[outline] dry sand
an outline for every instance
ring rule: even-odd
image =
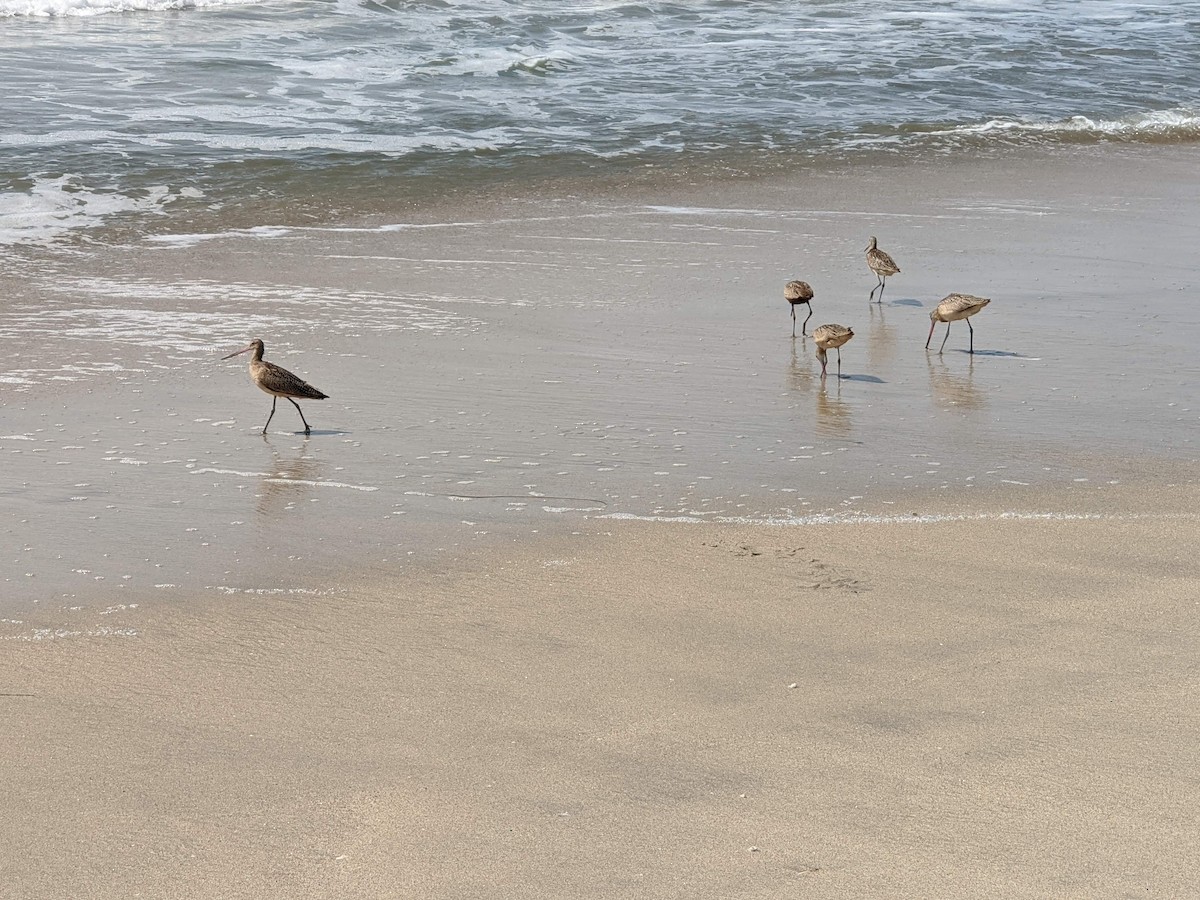
[[[1198,647],[1195,489],[1161,496],[1131,488],[1110,496],[1102,518],[1004,519],[779,528],[593,520],[581,533],[556,535],[371,583],[333,585],[324,595],[213,595],[107,613],[81,609],[57,621],[74,639],[6,641],[0,659],[1,894],[8,900],[33,898],[662,897],[1180,897],[1197,895]]]

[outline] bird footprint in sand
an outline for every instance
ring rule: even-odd
[[[841,590],[855,594],[867,591],[869,587],[866,583],[850,576],[832,566],[817,559],[805,556],[803,547],[786,547],[760,548],[748,543],[727,544],[723,543],[703,544],[716,549],[724,550],[738,557],[749,558],[766,557],[784,560],[793,560],[805,569],[804,573],[788,572],[799,578],[799,587],[814,590]]]

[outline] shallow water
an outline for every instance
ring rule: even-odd
[[[15,302],[0,331],[0,374],[6,392],[0,445],[9,479],[3,493],[6,603],[96,603],[189,590],[311,590],[474,541],[505,540],[614,517],[812,522],[964,511],[1006,490],[1001,512],[1046,513],[1045,491],[1073,487],[1103,507],[1106,485],[1190,477],[1200,413],[1193,348],[1200,333],[1186,248],[1200,238],[1194,150],[1158,148],[909,167],[851,168],[790,180],[707,183],[694,190],[591,197],[543,196],[330,228],[277,229],[146,240],[61,258],[32,252],[5,285]],[[266,438],[259,434],[271,402],[248,382],[243,359],[219,360],[254,336],[266,340],[267,356],[332,395],[303,405],[315,433],[304,438],[291,405],[281,402]],[[782,284],[798,276],[815,286],[813,326],[832,320],[855,328],[838,376],[821,379],[810,339],[793,338]],[[975,355],[959,322],[942,353],[924,351],[930,308],[952,289],[994,298],[975,320]],[[879,305],[866,302],[874,282],[861,253],[872,231],[902,267]]]

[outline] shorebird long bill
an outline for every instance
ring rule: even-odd
[[[816,355],[822,366],[822,377],[827,373],[827,350],[837,348],[838,352],[838,375],[840,379],[840,347],[854,336],[852,329],[838,324],[826,324],[814,330],[813,335],[817,348]]]
[[[226,360],[234,357],[243,353],[248,352],[255,349],[255,344],[251,344],[222,358],[222,360]]]
[[[814,295],[812,288],[808,283],[797,280],[791,280],[785,286],[785,298],[790,305],[793,324],[792,336],[795,337],[796,305],[803,303],[808,307],[808,314],[801,327],[801,333],[806,334],[805,330],[808,319],[812,316],[812,310],[811,301]]]
[[[939,349],[939,353],[943,352],[949,334],[950,324],[954,321],[965,320],[969,329],[969,353],[973,355],[973,327],[969,321],[970,317],[976,314],[990,303],[990,299],[959,293],[952,293],[945,297],[930,314],[931,327],[926,346],[927,351],[935,326],[939,321],[947,324],[946,334]]]
[[[886,278],[901,271],[891,256],[877,247],[877,237],[871,236],[866,251],[866,261],[871,271],[877,275],[878,282],[875,288],[870,292],[869,301],[874,299],[875,291],[879,291],[879,303],[882,303],[882,297],[885,287]]]
[[[275,412],[278,398],[283,397],[295,406],[304,425],[304,435],[311,434],[311,428],[295,398],[308,399],[327,399],[328,395],[312,386],[295,374],[275,364],[264,360],[265,344],[259,339],[254,339],[247,347],[223,358],[228,359],[246,352],[255,351],[249,365],[250,378],[259,388],[273,397],[272,408],[262,432],[264,436]]]

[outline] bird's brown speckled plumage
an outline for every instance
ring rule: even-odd
[[[222,358],[228,359],[246,352],[254,351],[249,364],[249,374],[256,385],[265,392],[274,396],[272,410],[263,429],[264,435],[275,411],[276,398],[285,397],[297,408],[305,427],[305,434],[309,434],[311,429],[294,398],[311,399],[327,399],[328,395],[317,389],[293,373],[273,363],[268,362],[263,359],[265,348],[264,342],[256,338],[246,347]]]
[[[879,290],[879,302],[882,303],[882,296],[885,285],[886,277],[899,273],[900,269],[891,256],[877,247],[877,240],[876,236],[871,236],[868,245],[865,250],[867,263],[872,272],[876,274],[878,279],[878,284],[871,292],[869,299],[874,299],[875,290]]]
[[[837,324],[826,324],[814,329],[813,337],[817,347],[816,355],[822,366],[822,375],[826,375],[827,353],[829,349],[838,349],[838,373],[840,378],[840,347],[850,340],[854,335],[853,329]]]
[[[951,293],[941,300],[935,309],[930,312],[931,326],[926,345],[927,350],[937,322],[947,322],[946,334],[939,349],[940,354],[948,338],[951,321],[966,320],[977,313],[990,303],[990,299],[967,294]],[[968,320],[970,335],[969,352],[973,354],[973,328]]]
[[[808,306],[809,312],[801,326],[801,333],[805,335],[805,327],[808,320],[812,315],[811,301],[814,296],[814,292],[808,283],[797,280],[791,280],[785,286],[785,298],[790,305],[793,322],[793,337],[795,336],[796,306],[803,303]]]

